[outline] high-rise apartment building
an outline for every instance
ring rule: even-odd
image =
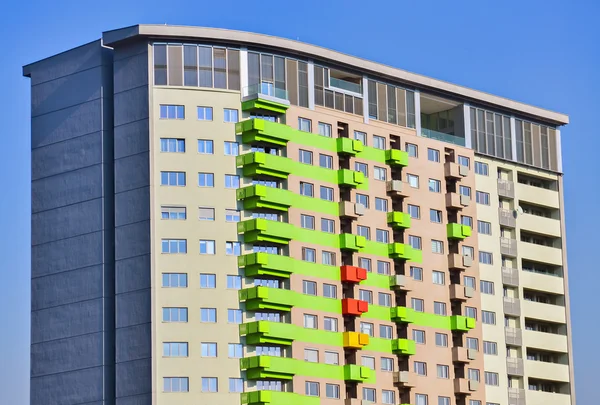
[[[560,127],[568,122],[567,116],[299,42],[252,33],[193,27],[140,25],[103,33],[102,39],[24,67],[24,75],[31,79],[32,119],[32,288],[31,405],[164,405],[168,404],[329,405],[401,404],[428,405],[575,405],[573,383],[565,244]]]

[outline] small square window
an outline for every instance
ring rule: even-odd
[[[213,112],[212,107],[197,107],[197,116],[198,120],[207,121],[212,121],[213,119]]]
[[[408,154],[408,156],[413,157],[418,157],[418,149],[417,145],[409,143],[406,143],[406,150]]]
[[[229,109],[225,108],[224,111],[224,122],[237,123],[238,121],[238,110],[236,109]]]

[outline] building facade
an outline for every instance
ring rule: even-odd
[[[102,39],[24,67],[32,88],[32,289],[31,404],[59,405],[234,404],[363,405],[367,403],[429,405],[575,405],[565,244],[560,127],[568,123],[567,116],[291,40],[243,32],[193,27],[140,25],[103,33]]]

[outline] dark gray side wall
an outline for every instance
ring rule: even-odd
[[[113,144],[112,51],[102,47],[99,40],[37,63],[30,67],[32,111],[32,232],[31,405],[114,405],[114,211]]]
[[[151,276],[150,243],[150,186],[149,135],[148,47],[145,41],[117,47],[114,52],[114,93],[115,179],[116,298],[116,405],[144,405],[152,403]]]

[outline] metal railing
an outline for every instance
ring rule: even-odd
[[[332,87],[344,90],[355,93],[362,94],[362,86],[359,84],[353,83],[342,79],[331,77],[329,79],[329,86]]]
[[[465,138],[449,134],[444,133],[429,129],[425,128],[421,128],[421,136],[431,139],[439,140],[445,142],[461,146],[465,146]]]
[[[521,312],[520,301],[518,298],[504,297],[504,303],[503,305],[505,314],[511,316],[520,316]]]
[[[507,360],[507,373],[510,375],[523,376],[524,374],[524,370],[523,359],[519,358],[514,358],[508,357]]]
[[[506,344],[517,346],[522,346],[522,330],[519,328],[505,327],[505,336]]]
[[[515,257],[517,256],[517,241],[516,239],[500,237],[500,243],[501,253],[504,255]]]
[[[515,286],[513,287],[519,286],[519,274],[518,269],[510,268],[506,267],[502,267],[502,280],[503,284],[510,286]]]
[[[506,209],[502,208],[499,208],[499,221],[501,226],[504,226],[508,227],[515,228],[516,224],[516,219],[513,211],[511,210]]]
[[[245,87],[242,92],[243,97],[247,97],[259,95],[264,95],[272,97],[281,99],[288,100],[288,93],[285,89],[275,88],[271,83],[259,83],[261,84],[256,84]]]
[[[514,388],[508,388],[508,404],[511,405],[526,405],[525,395],[525,391],[524,389]]]
[[[503,179],[498,179],[498,192],[501,197],[512,198],[514,198],[514,183],[511,181]]]

